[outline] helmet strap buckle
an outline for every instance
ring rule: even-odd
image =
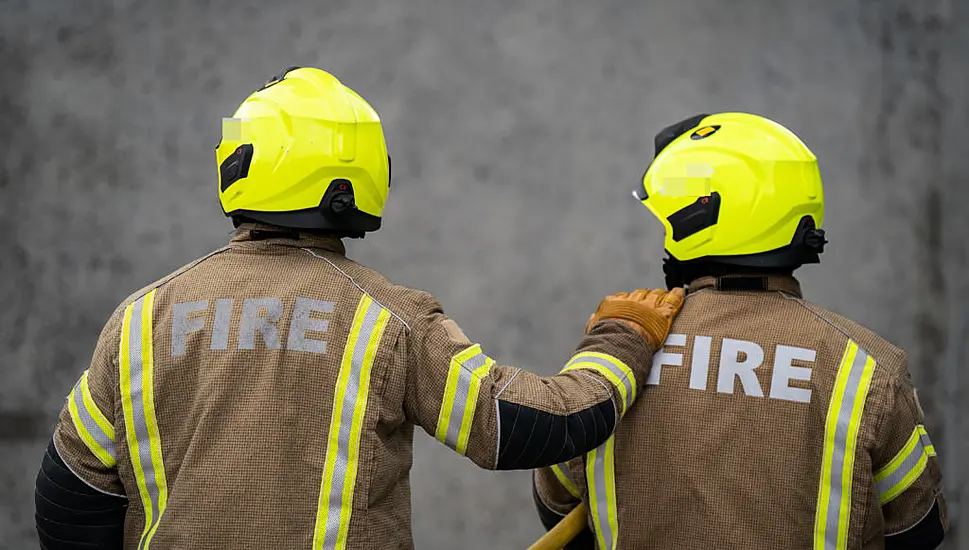
[[[813,252],[820,254],[824,251],[824,246],[828,242],[825,237],[825,231],[822,229],[809,229],[805,231],[803,238],[803,244]]]
[[[343,179],[336,179],[331,182],[326,191],[321,202],[322,215],[332,222],[335,222],[344,217],[351,212],[357,210],[352,184],[349,180]]]

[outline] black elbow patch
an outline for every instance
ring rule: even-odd
[[[929,513],[913,528],[898,534],[885,537],[885,550],[932,550],[940,546],[946,536],[938,501],[937,500]]]
[[[52,550],[83,547],[108,548],[121,548],[128,502],[126,498],[105,494],[94,489],[76,476],[66,465],[51,440],[36,479],[35,496],[35,518],[38,535],[44,547]]]
[[[556,415],[523,405],[503,401],[498,399],[500,435],[498,462],[496,468],[500,470],[527,469],[553,465],[579,456],[601,445],[611,434],[617,422],[614,403],[609,399],[575,413],[567,415]]]

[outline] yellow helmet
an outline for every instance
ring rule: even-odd
[[[817,263],[825,242],[823,229],[824,197],[816,157],[796,135],[782,125],[760,116],[742,112],[695,116],[665,128],[655,137],[655,158],[645,173],[642,188],[633,193],[665,226],[665,249],[674,263],[706,262],[768,270],[797,267],[806,263]]]
[[[365,100],[330,74],[319,69],[292,67],[283,71],[246,99],[231,118],[223,119],[222,138],[216,149],[216,159],[219,170],[219,197],[225,215],[289,228],[315,230],[334,230],[348,236],[362,236],[364,232],[378,230],[390,185],[390,161],[380,120],[376,112]]]

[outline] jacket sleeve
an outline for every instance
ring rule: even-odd
[[[69,393],[60,413],[49,448],[37,478],[36,492],[38,533],[48,548],[72,548],[71,543],[90,544],[83,528],[92,520],[103,526],[110,523],[94,512],[110,509],[116,514],[120,509],[122,525],[126,500],[124,488],[117,473],[116,430],[115,406],[118,392],[118,382],[116,357],[121,327],[115,314],[107,323],[99,339],[89,368],[85,370]],[[85,508],[93,505],[97,510]],[[65,525],[74,527],[65,530]]]
[[[880,432],[872,456],[875,484],[884,519],[886,549],[933,549],[942,543],[947,529],[946,504],[942,491],[940,468],[935,448],[924,425],[924,416],[907,367],[903,364],[901,369],[888,378],[885,415],[880,422]]]
[[[479,345],[469,340],[454,321],[446,317],[435,299],[424,293],[419,316],[413,321],[406,339],[408,368],[405,407],[408,418],[444,444],[486,469],[528,469],[560,463],[594,449],[609,437],[621,416],[633,402],[648,373],[653,351],[636,331],[620,322],[606,320],[595,325],[581,341],[573,357],[557,376],[541,377],[517,367],[496,364]]]
[[[584,467],[584,459],[580,457],[567,462],[537,469],[533,475],[533,496],[539,517],[546,530],[550,530],[554,527],[581,502],[587,491],[585,480],[582,474]],[[592,530],[587,525],[586,529],[581,532],[566,546],[564,550],[591,550],[596,546]]]

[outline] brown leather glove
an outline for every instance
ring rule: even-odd
[[[684,288],[677,288],[671,291],[640,289],[630,294],[624,292],[608,296],[600,303],[597,310],[590,318],[586,326],[586,333],[599,321],[609,319],[621,321],[639,332],[655,352],[665,341],[673,320],[682,307],[685,296]]]

